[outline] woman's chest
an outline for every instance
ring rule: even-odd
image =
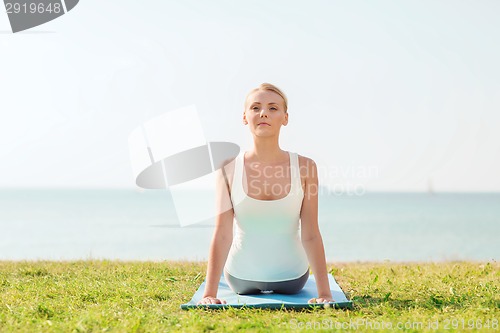
[[[297,179],[299,176],[295,173],[293,173],[290,166],[249,166],[245,165],[240,179],[235,179],[234,170],[231,170],[231,174],[228,180],[230,188],[233,188],[233,183],[239,181],[246,195],[259,200],[278,200],[287,196],[291,191],[293,186],[299,186],[299,181],[304,191],[305,187],[305,178],[301,176]]]

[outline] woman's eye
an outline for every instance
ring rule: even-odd
[[[273,107],[269,108],[272,110],[277,110],[277,108]]]
[[[254,107],[251,109],[257,111],[259,108],[255,106],[256,107]]]

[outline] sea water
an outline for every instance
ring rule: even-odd
[[[180,226],[170,192],[166,190],[138,190],[0,189],[0,260],[35,260],[39,259],[62,260],[85,259],[160,260],[207,260],[209,247],[214,228],[214,219],[185,228]],[[328,262],[350,261],[426,261],[467,260],[490,261],[500,259],[500,193],[366,193],[362,195],[341,195],[325,192],[319,196],[319,223]],[[196,209],[196,195],[193,199],[193,209]]]

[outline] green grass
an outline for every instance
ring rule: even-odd
[[[242,329],[253,331],[310,331],[321,329],[347,328],[353,331],[401,331],[420,331],[437,332],[462,331],[500,332],[500,265],[495,262],[486,263],[464,262],[429,263],[355,263],[329,264],[330,271],[355,305],[353,310],[323,309],[296,311],[285,311],[254,309],[198,310],[182,310],[178,307],[189,300],[205,278],[206,262],[131,262],[109,261],[41,262],[0,262],[0,332],[139,332],[174,331],[191,332],[231,331]],[[398,329],[399,322],[408,329]],[[381,329],[390,325],[393,329]]]

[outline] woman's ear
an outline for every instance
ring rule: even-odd
[[[246,125],[248,124],[248,120],[247,122],[245,111],[243,114],[243,124]]]
[[[288,123],[288,112],[285,112],[285,120],[283,122],[283,126],[286,126]]]

